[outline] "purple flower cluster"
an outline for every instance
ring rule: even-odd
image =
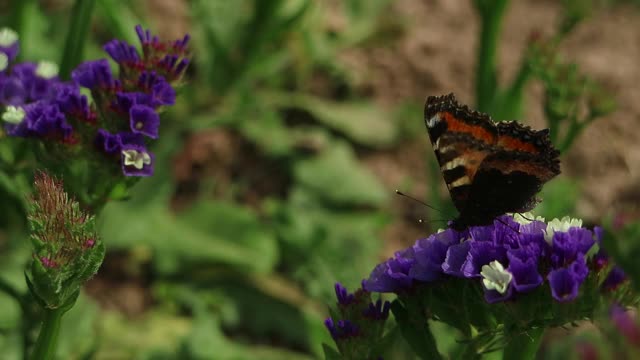
[[[418,241],[410,248],[397,252],[394,257],[378,265],[362,286],[368,291],[401,293],[420,283],[428,283],[452,277],[479,281],[483,284],[485,299],[490,303],[514,299],[548,283],[553,298],[560,302],[572,301],[578,296],[580,287],[596,264],[596,256],[591,256],[591,249],[599,242],[600,228],[592,231],[581,227],[581,221],[567,218],[546,223],[542,220],[528,221],[516,214],[517,218],[505,215],[497,219],[492,225],[472,227],[460,232],[452,229],[444,230]],[[620,283],[626,278],[619,268],[614,268],[605,282],[609,288]]]
[[[51,140],[98,150],[113,164],[120,166],[125,176],[148,176],[153,174],[154,155],[147,149],[149,141],[159,137],[160,118],[159,114],[165,107],[175,104],[176,93],[174,86],[182,77],[189,62],[187,47],[189,36],[175,42],[163,42],[138,25],[136,29],[142,48],[141,55],[135,46],[119,40],[111,40],[103,48],[119,66],[119,75],[115,76],[107,59],[84,62],[71,72],[72,82],[61,82],[49,63],[37,65],[29,63],[9,65],[9,61],[14,59],[19,45],[14,32],[6,36],[0,30],[0,103],[6,107],[2,116],[7,134],[15,136],[37,138],[47,141]],[[80,91],[80,86],[89,89],[94,100],[92,105]],[[3,58],[7,64],[1,68]]]
[[[343,319],[336,322],[330,317],[325,320],[325,325],[335,340],[353,337],[361,334],[360,328],[363,327],[365,331],[369,331],[373,328],[372,323],[378,323],[383,324],[389,315],[390,307],[390,302],[379,299],[374,303],[370,301],[370,293],[362,289],[357,290],[355,293],[349,293],[347,289],[339,283],[335,283],[335,289],[338,309]]]
[[[108,61],[104,59],[82,63],[71,75],[78,85],[90,89],[100,113],[105,114],[108,120],[100,124],[94,143],[108,157],[118,156],[124,174],[128,176],[150,176],[153,172],[153,155],[147,148],[147,139],[157,139],[159,135],[160,120],[159,113],[163,107],[175,104],[176,93],[172,84],[180,79],[189,63],[186,45],[189,39],[188,34],[184,39],[179,41],[180,47],[170,46],[171,42],[163,42],[138,25],[136,31],[142,46],[142,55],[134,46],[119,40],[113,40],[105,44],[103,48],[119,66],[119,78],[113,75]],[[166,59],[173,59],[180,64],[170,69],[163,65]],[[155,45],[153,51],[148,50],[150,38]]]

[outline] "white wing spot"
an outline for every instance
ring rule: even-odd
[[[438,114],[435,115],[427,120],[427,125],[429,128],[433,128],[436,124],[440,122],[440,118]]]
[[[459,166],[463,166],[467,163],[466,162],[463,157],[458,157],[444,164],[441,168],[442,171],[453,169]]]
[[[470,184],[471,182],[469,177],[465,175],[466,176],[461,177],[454,181],[447,187],[451,188],[449,189],[461,186]]]
[[[438,150],[442,154],[453,151],[457,150],[456,149],[454,145],[447,145],[449,146],[444,146]]]

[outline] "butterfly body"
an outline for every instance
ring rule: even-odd
[[[460,215],[452,221],[451,227],[455,229],[463,229],[469,226],[491,224],[496,217],[508,212],[523,212],[531,210],[539,201],[534,197],[541,189],[543,184],[560,173],[559,153],[550,142],[548,129],[537,131],[516,122],[502,122],[494,123],[488,115],[470,109],[466,106],[458,104],[453,94],[441,96],[430,96],[425,103],[425,124],[446,184],[454,204]]]

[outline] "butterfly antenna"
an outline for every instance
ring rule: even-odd
[[[515,229],[513,228],[507,223],[502,220],[498,217],[496,217],[495,220],[501,223],[506,226],[506,227],[511,229],[513,231],[518,234],[520,234],[520,233],[519,229]]]
[[[516,213],[526,220],[530,221],[532,222],[536,220],[534,219],[532,219],[528,218],[521,213]]]
[[[442,213],[442,211],[416,198],[406,194],[396,189],[396,191],[395,189],[396,194],[407,198],[423,205],[424,206],[439,212]]]

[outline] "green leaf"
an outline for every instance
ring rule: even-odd
[[[276,105],[283,107],[293,107],[307,111],[319,122],[333,129],[342,133],[359,144],[375,147],[383,147],[393,145],[398,137],[400,132],[391,112],[381,108],[368,101],[361,101],[339,102],[324,99],[314,96],[296,93],[271,93],[264,95]]]
[[[91,21],[91,17],[96,0],[76,0],[71,17],[71,23],[68,29],[64,50],[60,65],[60,77],[65,80],[70,78],[70,75],[73,68],[83,60],[83,51],[86,39],[90,32],[89,28]]]
[[[391,309],[402,334],[405,339],[420,358],[425,359],[442,359],[442,357],[438,351],[436,346],[435,339],[430,329],[426,318],[419,318],[410,317],[408,312],[398,300],[395,300],[392,304]]]
[[[538,327],[527,331],[516,334],[506,334],[506,336],[511,336],[503,354],[503,360],[520,360],[535,359],[541,342],[544,331],[544,327]]]
[[[256,215],[248,209],[224,203],[199,204],[185,215],[177,217],[170,213],[166,203],[155,201],[137,206],[129,203],[110,203],[104,209],[99,219],[99,232],[109,248],[126,248],[136,246],[145,246],[155,251],[157,263],[161,271],[168,272],[177,271],[181,264],[218,263],[240,268],[246,271],[268,272],[275,266],[278,256],[276,240],[268,229],[260,223]]]
[[[328,345],[326,344],[322,344],[323,349],[325,357],[325,360],[341,360],[343,359],[341,355],[334,349]]]
[[[333,204],[350,205],[365,205],[380,206],[387,201],[389,193],[363,165],[359,162],[350,146],[343,142],[337,141],[316,157],[297,162],[294,166],[294,176],[297,181],[320,198]]]

